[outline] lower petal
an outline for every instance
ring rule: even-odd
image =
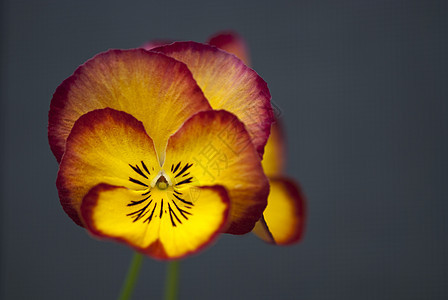
[[[83,219],[86,224],[86,228],[95,236],[118,241],[127,244],[141,252],[158,259],[177,259],[197,252],[214,241],[216,237],[225,227],[227,223],[229,201],[225,189],[219,186],[203,187],[190,193],[184,191],[182,198],[188,205],[172,196],[175,190],[158,190],[156,187],[145,193],[134,191],[121,187],[100,184],[92,189],[83,200],[81,209]]]
[[[268,199],[268,204],[264,213],[264,218],[257,223],[253,231],[256,235],[266,242],[281,245],[286,245],[295,243],[301,240],[304,232],[306,215],[305,214],[305,198],[299,186],[292,180],[285,178],[277,177],[279,178],[270,178],[270,193]]]

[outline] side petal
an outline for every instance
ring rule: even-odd
[[[266,145],[262,163],[265,173],[268,177],[279,176],[283,175],[286,157],[285,144],[285,139],[282,125],[280,120],[276,120],[276,122],[272,124],[271,130],[271,134]]]
[[[96,56],[81,66],[67,79],[58,87],[52,99],[50,107],[48,133],[51,148],[59,163],[65,150],[65,142],[76,120],[82,115],[90,111],[108,107],[126,112],[132,115],[143,122],[145,129],[152,138],[161,159],[168,139],[180,126],[185,120],[198,111],[210,109],[210,106],[185,64],[159,53],[151,52],[141,49],[131,50],[111,50]]]
[[[256,221],[260,218],[265,207],[269,190],[268,181],[262,169],[259,157],[243,124],[232,114],[226,111],[207,111],[198,113],[188,120],[169,140],[167,148],[167,158],[163,167],[174,186],[180,189],[192,186],[222,185],[227,189],[231,203],[230,226],[226,232],[234,234],[244,234],[251,231]]]
[[[82,199],[91,188],[101,183],[106,183],[136,190],[145,190],[149,188],[151,182],[159,171],[160,167],[152,140],[146,133],[142,123],[129,114],[107,108],[100,110],[94,110],[80,117],[75,123],[67,141],[66,150],[61,162],[56,183],[61,203],[67,214],[79,225],[83,225],[79,217],[79,212]]]
[[[210,37],[207,42],[210,45],[214,46],[223,50],[229,53],[233,54],[243,61],[246,65],[250,65],[250,57],[247,45],[244,39],[240,35],[235,32],[231,31],[225,32],[220,32]]]
[[[228,215],[229,201],[225,189],[219,186],[207,187],[201,187],[198,194],[195,194],[194,205],[187,211],[179,208],[175,198],[170,199],[167,192],[152,190],[153,195],[143,202],[141,201],[147,197],[140,192],[131,190],[121,187],[100,184],[89,191],[82,203],[81,209],[83,219],[89,232],[97,237],[115,240],[129,245],[139,251],[143,253],[158,259],[177,259],[197,252],[214,241],[226,224]],[[186,201],[193,201],[186,192]],[[166,198],[164,207],[162,198]]]
[[[301,240],[304,233],[306,217],[305,206],[305,198],[298,184],[287,178],[278,177],[276,178],[270,178],[270,193],[268,199],[268,204],[264,213],[264,220],[260,220],[256,225],[253,231],[256,235],[266,242],[281,245],[287,245],[295,243]]]
[[[172,44],[156,48],[152,50],[163,53],[185,63],[191,71],[198,84],[202,89],[206,97],[213,108],[217,110],[222,109],[233,113],[244,123],[252,139],[254,145],[261,157],[268,138],[271,124],[273,120],[273,113],[270,101],[271,97],[266,82],[254,71],[248,67],[240,60],[233,55],[208,45],[192,42],[177,42]]]

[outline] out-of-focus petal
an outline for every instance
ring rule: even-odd
[[[252,139],[254,145],[261,157],[268,138],[271,124],[273,121],[273,113],[270,101],[271,97],[266,82],[254,71],[248,67],[240,60],[233,55],[218,49],[209,45],[192,42],[177,42],[170,45],[159,47],[151,50],[163,53],[185,63],[191,71],[198,84],[202,89],[206,97],[214,109],[222,109],[233,113],[244,123]]]
[[[177,188],[181,189],[185,187],[207,185],[223,185],[228,192],[231,203],[230,214],[230,225],[227,232],[234,234],[243,234],[251,231],[256,221],[260,218],[265,207],[269,188],[268,181],[262,169],[259,157],[243,124],[232,114],[226,111],[208,111],[198,113],[188,120],[170,139],[168,143],[166,161],[163,167]]]
[[[306,218],[305,205],[305,198],[298,184],[290,179],[281,177],[270,178],[270,193],[268,199],[268,204],[263,214],[265,223],[262,220],[257,223],[253,231],[260,238],[269,243],[274,243],[280,245],[288,245],[300,241],[303,236]]]
[[[285,143],[284,138],[285,140],[283,129],[281,122],[278,120],[272,124],[271,130],[271,134],[266,145],[264,154],[262,162],[263,168],[265,172],[268,177],[273,176],[281,176],[284,171],[285,162],[286,158]]]
[[[159,53],[151,52],[141,49],[132,50],[112,50],[98,55],[81,66],[67,79],[58,87],[51,101],[48,132],[51,148],[59,163],[65,150],[65,142],[76,120],[82,115],[90,111],[107,107],[126,112],[143,122],[146,131],[152,138],[161,160],[163,160],[166,143],[168,139],[180,126],[185,120],[198,111],[212,109],[185,64]]]
[[[225,32],[220,32],[214,35],[208,39],[207,43],[235,55],[243,61],[246,65],[250,65],[250,57],[247,45],[244,39],[240,35],[235,32],[229,31]]]
[[[95,236],[114,240],[128,244],[137,250],[158,259],[176,259],[195,253],[211,243],[227,224],[229,201],[225,189],[219,186],[197,188],[198,192],[194,194],[193,199],[188,191],[182,196],[185,202],[193,204],[187,205],[173,197],[173,189],[161,190],[154,188],[149,192],[136,191],[101,183],[88,192],[82,203],[82,216],[88,230]]]
[[[134,190],[144,190],[148,188],[155,175],[159,173],[160,167],[152,140],[146,133],[142,123],[129,114],[107,108],[92,111],[80,117],[76,122],[67,140],[66,150],[60,165],[57,181],[57,185],[61,204],[68,215],[78,224],[83,226],[79,216],[79,211],[82,199],[91,188],[101,183],[107,183],[113,185],[122,186]]]

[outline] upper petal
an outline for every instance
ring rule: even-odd
[[[245,125],[252,139],[254,145],[261,157],[268,138],[271,124],[273,120],[273,114],[270,102],[271,97],[266,82],[254,71],[248,67],[240,60],[233,55],[218,49],[209,45],[192,42],[177,42],[172,44],[156,48],[152,50],[163,53],[185,63],[191,71],[198,84],[202,89],[206,97],[214,109],[223,109],[231,112],[237,116]]]
[[[227,232],[235,234],[243,234],[249,232],[260,217],[266,205],[266,201],[269,189],[268,181],[262,169],[259,157],[243,124],[232,114],[226,111],[207,111],[198,113],[191,118],[170,138],[168,143],[166,160],[163,167],[172,181],[173,185],[180,189],[192,186],[222,185],[228,192],[231,201],[230,218],[230,226]]]
[[[82,203],[82,216],[88,230],[95,236],[119,241],[125,243],[146,254],[159,259],[171,259],[180,258],[198,251],[213,242],[216,237],[227,223],[229,201],[225,189],[219,186],[207,187],[200,187],[192,198],[192,193],[185,192],[182,196],[185,202],[192,203],[187,205],[175,198],[173,190],[160,191],[154,188],[146,192],[133,191],[126,188],[100,184],[89,191]]]
[[[141,47],[142,48],[146,50],[150,50],[154,48],[173,43],[173,41],[171,40],[152,40],[143,44]]]
[[[155,175],[160,171],[160,165],[151,138],[146,134],[143,124],[130,115],[126,113],[107,108],[92,111],[80,117],[75,123],[66,143],[66,150],[61,162],[57,180],[57,186],[61,203],[67,214],[79,225],[83,225],[79,217],[81,201],[91,188],[101,183],[106,183],[136,190],[143,190],[148,188]]]
[[[90,111],[107,107],[127,112],[143,122],[144,127],[153,140],[161,160],[163,160],[165,146],[168,139],[180,126],[185,120],[198,111],[210,109],[210,106],[186,65],[162,54],[151,52],[141,49],[131,50],[112,50],[99,54],[81,66],[67,79],[58,87],[52,99],[50,107],[48,133],[51,148],[59,163],[65,150],[65,142],[76,120],[82,115]]]
[[[271,133],[265,148],[265,151],[262,162],[263,168],[267,176],[281,176],[284,171],[285,162],[286,158],[285,143],[285,139],[282,125],[280,120],[276,120],[276,122],[272,124]]]
[[[250,65],[250,57],[247,45],[244,39],[240,35],[235,32],[231,31],[227,31],[225,32],[221,32],[217,33],[209,38],[207,42],[208,44],[216,47],[235,55],[240,59],[247,65]]]
[[[292,180],[284,177],[277,177],[275,178],[270,178],[270,193],[268,199],[268,204],[263,214],[264,218],[257,223],[253,231],[256,235],[268,243],[272,243],[280,245],[287,245],[295,243],[301,240],[303,236],[306,221],[305,202],[304,196],[298,184]]]

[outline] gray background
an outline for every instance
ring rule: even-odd
[[[211,249],[182,262],[180,299],[448,299],[448,219],[448,181],[447,61],[448,1],[377,1],[373,0],[333,1],[129,1],[125,4],[115,1],[57,1],[11,0],[2,2],[1,121],[2,136],[1,175],[1,299],[115,299],[132,253],[126,246],[93,240],[66,216],[60,207],[54,182],[58,167],[47,144],[46,125],[50,99],[56,87],[88,58],[109,48],[133,48],[150,39],[161,38],[203,41],[211,34],[224,29],[235,29],[246,38],[252,51],[253,66],[268,83],[275,103],[281,108],[289,142],[288,172],[302,183],[308,199],[309,219],[305,241],[295,246],[282,248],[266,245],[253,236],[224,236]],[[162,295],[166,264],[146,258],[134,299],[159,299]]]

